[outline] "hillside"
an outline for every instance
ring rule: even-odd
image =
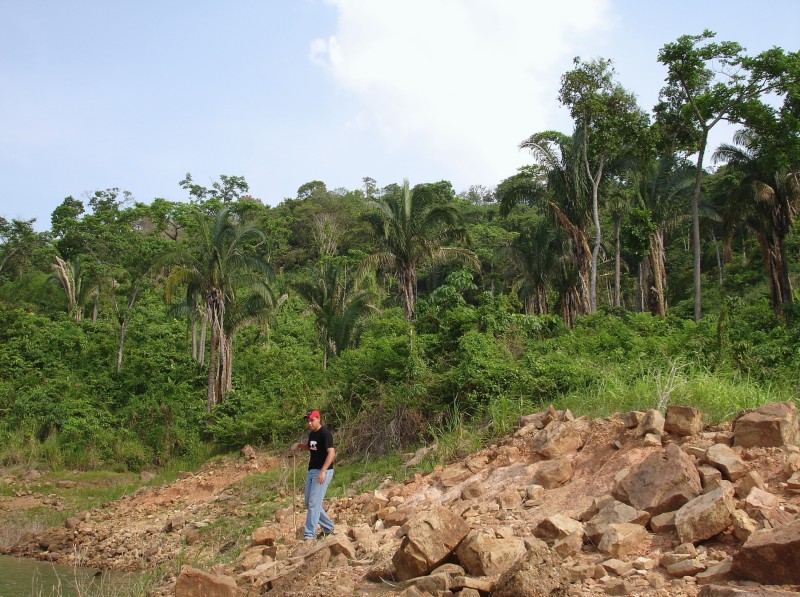
[[[231,563],[203,567],[201,563],[232,548],[214,542],[214,521],[248,516],[247,477],[280,467],[285,477],[292,470],[286,459],[255,452],[219,459],[167,485],[142,488],[116,502],[67,520],[65,525],[23,539],[3,553],[118,570],[152,569],[167,564],[158,595],[458,595],[462,597],[529,595],[779,595],[800,589],[800,450],[797,446],[797,411],[792,403],[777,403],[746,414],[733,424],[702,428],[701,413],[685,407],[669,407],[665,418],[657,411],[623,413],[604,419],[589,420],[551,409],[522,418],[513,436],[449,465],[399,481],[387,480],[378,490],[329,500],[327,510],[337,525],[336,533],[309,549],[296,538],[304,517],[301,486],[293,509],[291,495],[274,495],[274,515],[254,527],[249,546]],[[29,496],[2,498],[1,508],[24,508]],[[178,561],[198,565],[176,570]]]

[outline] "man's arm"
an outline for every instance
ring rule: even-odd
[[[293,455],[299,450],[310,451],[310,447],[308,442],[297,442],[291,445],[290,449]]]

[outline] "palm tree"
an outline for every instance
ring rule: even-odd
[[[403,187],[380,198],[365,202],[371,210],[366,217],[372,228],[379,245],[379,250],[364,261],[364,268],[381,268],[392,273],[397,280],[399,297],[404,309],[406,319],[411,320],[414,313],[418,270],[425,266],[432,266],[456,259],[475,267],[479,267],[478,258],[466,248],[444,246],[447,242],[465,240],[466,230],[461,226],[459,212],[451,205],[437,203],[432,193],[412,192],[408,180],[404,180]]]
[[[58,284],[64,291],[67,302],[67,312],[77,321],[81,321],[83,313],[83,307],[87,300],[91,298],[95,301],[95,314],[97,301],[99,294],[99,286],[95,283],[88,281],[84,271],[83,262],[80,256],[70,260],[64,260],[56,255],[55,262],[51,267],[53,272],[48,279],[49,283]]]
[[[553,278],[558,261],[561,242],[558,236],[558,231],[545,219],[540,219],[528,224],[513,241],[498,248],[496,252],[496,259],[507,262],[512,287],[522,301],[525,314],[543,315],[548,313],[547,289]]]
[[[640,263],[639,287],[643,309],[647,304],[653,314],[664,316],[667,308],[666,297],[666,265],[665,238],[680,222],[689,217],[685,206],[689,203],[695,177],[694,169],[689,163],[670,156],[660,156],[651,160],[640,161],[636,167],[628,171],[628,178],[634,187],[640,205],[648,212],[651,224],[646,254]]]
[[[714,162],[726,162],[729,169],[740,174],[743,179],[732,195],[728,210],[735,213],[755,232],[759,239],[765,271],[769,280],[772,306],[778,317],[782,315],[784,305],[794,303],[784,240],[794,227],[797,211],[800,206],[800,166],[796,161],[789,165],[779,165],[773,154],[765,148],[767,141],[748,128],[735,133],[734,144],[722,144],[713,155]]]
[[[571,241],[573,266],[570,270],[575,276],[574,294],[568,302],[568,308],[575,311],[570,313],[568,319],[574,322],[576,315],[587,314],[591,311],[590,292],[590,275],[592,260],[592,252],[589,246],[587,231],[591,221],[592,205],[582,161],[580,141],[576,136],[571,136],[555,131],[546,131],[533,135],[521,143],[520,147],[531,151],[537,163],[537,167],[525,170],[498,186],[497,195],[501,205],[501,215],[507,215],[515,204],[525,201],[529,203],[543,202],[549,209],[557,225]]]
[[[210,334],[207,407],[209,411],[217,404],[223,401],[230,386],[231,339],[236,327],[232,321],[240,309],[234,307],[247,297],[252,301],[259,301],[266,307],[275,305],[272,287],[274,276],[271,266],[249,250],[246,244],[250,239],[263,240],[265,235],[253,225],[236,221],[228,208],[224,207],[211,219],[196,210],[194,214],[198,229],[195,247],[182,247],[165,256],[165,263],[174,266],[167,277],[166,290],[167,301],[171,301],[177,287],[186,285],[186,307],[193,310],[194,296],[202,301],[204,314],[208,322]]]
[[[320,267],[308,266],[308,279],[294,284],[295,289],[309,304],[309,310],[314,314],[323,352],[323,369],[327,369],[330,358],[337,356],[357,340],[361,330],[360,324],[365,316],[376,308],[370,303],[368,291],[362,287],[360,279],[349,271],[347,264],[336,263],[327,259]]]

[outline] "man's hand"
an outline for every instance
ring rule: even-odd
[[[320,470],[319,475],[318,473],[317,480],[318,484],[323,484],[325,481],[325,471]]]

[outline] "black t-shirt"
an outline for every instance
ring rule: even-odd
[[[316,469],[321,469],[327,457],[327,449],[334,446],[333,436],[330,430],[325,425],[317,431],[313,431],[309,432],[308,441],[308,445],[310,449],[309,470]],[[328,468],[333,470],[333,462]]]

